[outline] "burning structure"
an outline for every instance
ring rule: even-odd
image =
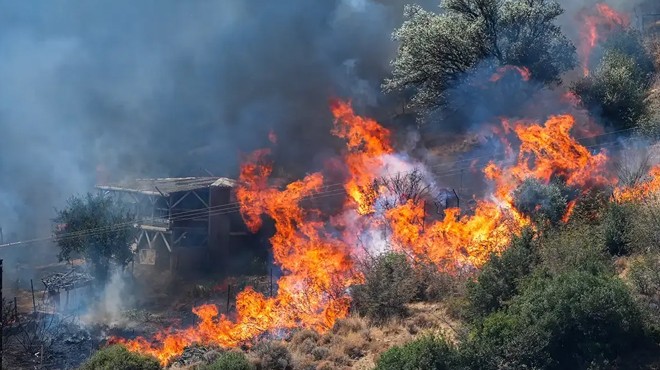
[[[135,246],[139,264],[152,265],[159,269],[168,269],[173,272],[197,269],[201,267],[222,268],[230,255],[239,245],[244,248],[255,238],[250,234],[236,211],[234,189],[236,184],[234,180],[221,177],[189,177],[180,178],[139,179],[124,183],[97,185],[98,190],[115,197],[120,202],[129,206],[137,217],[139,230]]]

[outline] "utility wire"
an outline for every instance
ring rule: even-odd
[[[53,240],[63,240],[100,235],[111,230],[135,227],[140,221],[136,220],[134,221],[114,224],[103,227],[89,229],[67,233],[63,235],[53,235],[46,237],[24,240],[10,243],[0,244],[0,248],[5,247],[28,244]],[[240,202],[233,202],[217,206],[209,207],[202,210],[194,210],[181,212],[173,214],[170,218],[171,222],[191,220],[200,217],[224,215],[240,211]],[[335,183],[323,186],[325,190],[317,192],[311,195],[291,198],[292,200],[315,199],[344,194],[343,183]],[[486,158],[497,159],[503,157],[507,157],[505,153],[494,155],[484,155],[453,161],[439,163],[426,167],[430,169],[465,162],[472,162],[476,160]],[[483,170],[485,166],[474,167],[469,165],[468,167],[458,168],[438,173],[434,173],[434,177],[445,177],[458,175],[465,170]],[[610,142],[585,146],[585,148],[601,147],[601,148],[618,146],[623,144],[619,140]],[[574,139],[578,141],[595,138],[633,130],[630,128],[610,132],[593,136]],[[411,173],[411,171],[402,171],[393,175]]]

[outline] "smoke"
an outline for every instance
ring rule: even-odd
[[[4,232],[4,242],[49,235],[54,207],[62,207],[67,196],[88,191],[100,179],[119,180],[132,177],[205,175],[204,169],[218,175],[235,176],[240,154],[267,144],[267,134],[272,128],[282,141],[297,143],[276,149],[276,159],[297,164],[299,172],[320,160],[314,154],[318,148],[334,145],[327,132],[331,121],[326,104],[330,96],[352,97],[356,106],[377,112],[388,99],[380,94],[380,83],[387,74],[396,47],[389,35],[402,21],[403,0],[264,1],[208,1],[198,2],[118,0],[99,5],[56,1],[34,4],[0,1],[0,118],[0,224]],[[436,6],[435,1],[425,1],[427,6]]]
[[[99,298],[93,301],[92,306],[88,307],[87,311],[82,317],[82,321],[88,324],[103,324],[111,326],[119,325],[119,324],[128,320],[123,312],[134,304],[131,299],[132,295],[128,291],[129,287],[126,281],[126,277],[123,273],[121,268],[114,268],[109,281],[103,287]]]

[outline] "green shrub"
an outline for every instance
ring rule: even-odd
[[[405,304],[410,302],[417,294],[417,280],[415,271],[404,254],[388,253],[378,257],[364,268],[365,281],[363,285],[355,286],[352,291],[353,305],[357,312],[376,322],[383,322],[390,318],[405,315],[406,311]]]
[[[529,281],[521,295],[517,296],[506,309],[488,316],[473,332],[464,354],[477,369],[515,369],[524,368],[547,369],[583,369],[610,364],[620,356],[636,348],[646,340],[641,313],[625,285],[618,278],[607,275],[596,275],[581,271],[573,271],[553,277],[539,275]]]
[[[430,336],[426,336],[401,346],[394,347],[388,350],[381,355],[377,362],[375,370],[432,370],[455,369],[459,364],[459,357],[456,349],[447,340]]]
[[[548,231],[539,241],[540,269],[551,275],[557,275],[568,271],[579,270],[595,274],[604,273],[614,273],[611,257],[607,252],[601,226],[574,222],[560,229]]]
[[[253,349],[259,360],[257,367],[258,370],[288,370],[292,368],[293,364],[292,356],[287,348],[281,342],[264,340],[259,342]]]
[[[656,253],[650,253],[637,256],[631,261],[627,277],[644,308],[649,315],[652,324],[656,331],[660,331],[660,256]]]
[[[469,316],[473,319],[487,315],[499,309],[509,300],[517,294],[521,280],[529,275],[537,263],[537,258],[533,238],[533,232],[527,228],[520,236],[514,238],[509,248],[503,252],[501,256],[493,255],[485,265],[475,281],[468,283]]]
[[[581,104],[593,114],[603,119],[614,128],[619,129],[634,128],[641,122],[649,118],[649,110],[647,98],[650,85],[648,77],[636,62],[634,58],[619,51],[613,50],[606,53],[597,69],[589,76],[577,81],[570,89],[580,98]]]
[[[155,358],[142,355],[129,351],[124,347],[120,345],[114,345],[97,351],[91,358],[80,367],[80,370],[158,370],[163,368]]]
[[[252,370],[253,368],[244,353],[239,352],[227,352],[222,354],[219,358],[212,363],[208,365],[201,366],[198,370]]]
[[[633,227],[632,223],[633,219],[633,208],[628,204],[622,204],[613,202],[608,205],[603,222],[603,229],[605,246],[610,254],[619,256],[629,254],[631,247],[631,231]]]

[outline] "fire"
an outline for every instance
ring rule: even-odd
[[[519,74],[523,81],[529,81],[531,77],[531,73],[528,68],[510,65],[505,66],[501,67],[490,77],[490,82],[496,82],[500,80],[505,74],[513,71]]]
[[[581,19],[582,25],[579,52],[582,62],[583,72],[586,77],[589,73],[589,66],[591,53],[597,44],[607,39],[613,33],[617,31],[628,27],[630,23],[629,17],[614,10],[608,5],[604,3],[598,3],[595,8],[595,12],[583,12]]]
[[[332,132],[335,136],[346,139],[348,152],[344,157],[345,162],[351,175],[345,186],[346,191],[356,206],[359,214],[364,215],[374,212],[373,205],[377,193],[372,189],[373,181],[384,164],[382,156],[394,152],[390,142],[390,132],[373,119],[356,116],[349,102],[333,101],[331,105],[331,110],[335,120],[335,125]]]
[[[512,200],[511,195],[514,189],[526,179],[531,177],[548,184],[554,176],[562,178],[568,185],[585,189],[593,186],[610,184],[610,180],[605,173],[605,166],[608,158],[604,151],[594,155],[570,136],[570,131],[575,123],[573,116],[567,115],[549,117],[543,126],[536,124],[526,124],[520,121],[513,126],[513,130],[521,142],[515,165],[506,168],[500,167],[492,161],[485,170],[486,177],[496,183],[495,197],[512,207]]]
[[[630,186],[617,187],[614,192],[614,198],[619,201],[626,202],[647,198],[652,195],[660,192],[660,163],[650,168],[646,181]]]
[[[220,313],[215,305],[203,305],[192,310],[202,321],[194,327],[179,331],[170,331],[157,335],[152,342],[141,338],[129,341],[118,340],[130,350],[153,355],[165,365],[173,357],[181,353],[185,347],[197,342],[214,344],[226,347],[236,346],[270,330],[303,327],[322,332],[331,328],[337,318],[346,316],[350,301],[345,292],[346,288],[359,281],[352,271],[352,263],[345,243],[330,236],[325,230],[324,222],[317,220],[318,212],[304,209],[298,204],[301,199],[319,191],[323,184],[323,176],[317,172],[287,186],[282,190],[269,187],[267,179],[271,172],[271,167],[267,160],[268,151],[262,150],[254,153],[242,168],[240,178],[241,186],[237,193],[243,216],[251,230],[256,230],[261,226],[261,214],[268,214],[275,222],[276,232],[271,241],[275,261],[287,273],[278,282],[278,289],[276,297],[266,297],[250,288],[238,294],[236,301],[236,319],[232,321]]]
[[[498,134],[506,143],[508,160],[501,163],[491,162],[484,171],[485,176],[494,182],[495,189],[491,198],[477,201],[474,212],[464,215],[459,208],[444,209],[444,218],[427,214],[425,196],[408,193],[413,187],[398,187],[381,179],[394,171],[401,173],[424,165],[396,152],[390,141],[391,132],[374,120],[356,115],[349,102],[335,101],[330,107],[335,120],[332,133],[346,141],[347,149],[343,156],[346,171],[344,208],[338,214],[324,215],[321,211],[301,205],[302,200],[324,191],[324,175],[313,173],[282,188],[272,186],[269,180],[272,170],[268,149],[253,152],[241,167],[237,196],[242,216],[250,230],[256,231],[262,226],[262,216],[266,215],[274,221],[276,231],[270,240],[275,262],[282,268],[283,276],[277,281],[277,294],[269,298],[249,287],[236,297],[236,313],[231,318],[221,313],[216,305],[202,305],[193,310],[200,320],[196,326],[180,330],[165,330],[152,339],[117,340],[131,350],[153,355],[165,364],[195,342],[230,347],[249,342],[265,332],[303,327],[322,332],[332,327],[336,320],[347,315],[350,303],[347,288],[361,281],[361,277],[354,269],[355,260],[361,257],[356,239],[368,240],[366,249],[373,248],[369,239],[362,236],[384,235],[386,245],[413,258],[433,262],[440,269],[451,272],[483,266],[492,253],[499,253],[508,245],[513,234],[529,223],[513,206],[512,193],[525,179],[532,177],[547,183],[551,178],[560,177],[569,185],[584,189],[609,181],[604,171],[605,153],[592,154],[569,135],[576,119],[569,115],[550,117],[545,124],[503,121]],[[423,187],[433,189],[432,180],[422,170],[416,181],[424,182]],[[518,145],[508,138],[516,135]]]

